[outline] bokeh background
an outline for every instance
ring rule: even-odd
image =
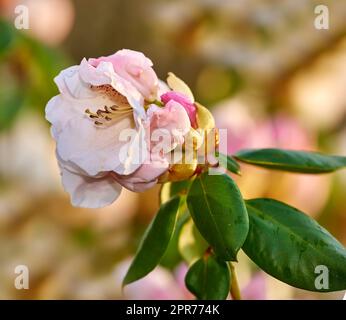
[[[161,266],[150,275],[121,293],[120,282],[142,234],[158,206],[158,187],[143,194],[136,194],[124,191],[116,203],[104,209],[92,210],[73,208],[62,188],[48,124],[44,118],[45,103],[58,92],[52,80],[62,68],[79,63],[82,58],[111,54],[117,50],[127,48],[142,51],[153,60],[155,70],[163,80],[170,70],[186,81],[194,91],[197,100],[209,107],[214,114],[219,128],[228,128],[229,153],[247,147],[277,147],[320,151],[332,154],[346,154],[346,0],[322,1],[329,8],[330,20],[329,30],[314,29],[315,7],[321,1],[305,0],[225,0],[146,0],[101,0],[0,0],[0,299],[132,299],[191,299],[183,284],[185,268],[174,248],[167,254]],[[276,172],[244,166],[242,177],[237,179],[244,197],[270,196],[296,206],[315,218],[341,242],[346,245],[346,170],[331,175],[313,176]],[[242,253],[237,270],[244,298],[251,299],[340,299],[344,293],[318,294],[292,288],[260,271]],[[26,264],[30,271],[30,290],[18,290],[14,287],[15,265]],[[30,30],[14,29],[15,6],[23,4],[29,7]]]

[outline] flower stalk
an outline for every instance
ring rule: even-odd
[[[229,265],[231,273],[231,280],[230,293],[233,299],[236,300],[242,300],[241,294],[238,281],[236,274],[235,269],[232,263],[230,262],[229,261]]]

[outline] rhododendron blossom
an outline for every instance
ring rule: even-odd
[[[71,195],[72,205],[95,208],[110,204],[119,196],[122,186],[137,192],[143,191],[153,186],[159,181],[170,179],[170,172],[180,171],[178,180],[191,177],[197,168],[195,163],[186,170],[186,165],[179,166],[176,162],[182,159],[183,148],[186,138],[191,136],[191,130],[197,129],[197,107],[190,95],[180,89],[186,85],[172,74],[167,85],[160,81],[152,67],[152,61],[139,52],[123,49],[110,56],[87,60],[83,59],[80,65],[71,67],[61,72],[55,79],[60,93],[49,101],[46,108],[46,117],[52,125],[51,131],[57,145],[56,152],[64,188]],[[172,162],[171,151],[178,150],[178,157]]]

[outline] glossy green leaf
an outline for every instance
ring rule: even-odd
[[[168,247],[164,256],[160,262],[160,265],[171,269],[175,267],[182,259],[178,246],[180,234],[181,229],[190,216],[186,206],[186,202],[182,200],[179,209],[177,227],[176,225],[175,231]],[[164,203],[173,197],[177,195],[181,195],[183,200],[187,192],[189,186],[191,183],[191,181],[168,182],[162,185],[160,195],[160,203]]]
[[[236,261],[236,256],[238,251],[242,246],[246,238],[248,230],[248,217],[245,205],[239,190],[234,181],[228,175],[209,175],[205,173],[194,180],[187,197],[187,203],[189,210],[194,222],[202,236],[211,245],[218,256],[227,261],[231,260]]]
[[[299,151],[279,149],[272,149],[254,149],[242,150],[233,155],[239,160],[251,164],[267,168],[272,169],[304,173],[328,173],[346,167],[346,157],[340,156],[329,156],[314,152]]]
[[[182,259],[181,253],[179,249],[179,242],[181,231],[184,226],[186,222],[190,217],[190,216],[186,207],[184,208],[180,205],[177,222],[172,238],[170,241],[166,251],[164,255],[160,261],[160,265],[168,269],[173,269],[181,263]]]
[[[221,153],[217,153],[217,155],[216,155],[219,161],[219,164],[224,166],[227,170],[231,172],[239,175],[241,173],[240,168],[240,166],[236,160],[232,157]]]
[[[141,243],[134,259],[123,281],[123,285],[131,283],[145,276],[153,270],[157,266],[164,255],[174,232],[176,224],[180,198],[177,196],[162,205],[161,206],[157,214],[149,226],[144,235]]]
[[[203,256],[208,247],[208,243],[204,240],[195,226],[192,219],[188,219],[184,224],[181,229],[178,243],[179,251],[183,259],[190,265]]]
[[[203,300],[222,300],[227,298],[229,292],[230,286],[230,273],[226,262],[222,261],[218,259],[213,255],[209,255],[198,260],[191,266],[186,275],[185,279],[185,283],[190,292],[194,294],[198,299]]]
[[[246,202],[250,220],[250,226],[248,236],[243,248],[246,254],[262,269],[277,279],[296,287],[312,291],[334,291],[346,289],[346,250],[330,233],[309,217],[296,209],[281,202],[270,199],[253,199]],[[315,285],[316,278],[320,275],[324,265],[327,269],[328,275],[328,288],[321,288]]]

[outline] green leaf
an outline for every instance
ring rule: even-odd
[[[184,260],[190,265],[203,256],[208,247],[208,243],[204,240],[195,226],[192,219],[188,219],[184,224],[181,229],[178,246],[181,255]]]
[[[191,183],[191,181],[187,180],[183,180],[185,181],[171,182],[167,182],[162,185],[160,193],[160,203],[163,203],[167,201],[176,195],[182,195],[186,194]]]
[[[271,169],[303,173],[328,173],[346,167],[346,157],[340,156],[329,156],[314,152],[297,151],[280,149],[249,149],[245,150],[242,150],[236,153],[234,157],[241,161],[251,164]]]
[[[180,205],[178,214],[177,223],[172,237],[164,255],[160,261],[160,265],[168,269],[173,269],[178,266],[178,264],[182,262],[182,257],[179,248],[179,240],[181,231],[186,222],[190,218],[190,214],[185,206]]]
[[[203,237],[213,248],[216,254],[221,258],[227,261],[231,260],[235,262],[237,253],[242,246],[246,238],[248,230],[248,217],[245,205],[239,190],[234,181],[228,175],[209,175],[205,173],[194,180],[187,197],[187,204],[191,215],[199,231]]]
[[[193,264],[188,271],[185,278],[185,283],[190,292],[194,294],[198,299],[203,300],[222,300],[227,298],[229,292],[230,286],[230,275],[228,267],[226,262],[218,260],[215,256],[211,255],[200,259]]]
[[[186,205],[185,196],[190,185],[191,181],[186,180],[184,181],[172,182],[168,182],[162,185],[160,195],[160,203],[164,203],[176,195],[180,195],[182,199],[179,209],[177,227],[176,225],[175,231],[168,247],[164,256],[160,262],[160,265],[171,269],[178,265],[177,264],[181,262],[182,258],[179,250],[178,245],[181,229],[190,216]]]
[[[176,224],[180,198],[177,196],[162,205],[161,206],[157,214],[149,226],[144,235],[141,243],[134,259],[123,281],[123,285],[126,285],[135,281],[145,276],[153,270],[159,263],[165,253],[174,232]]]
[[[278,201],[271,199],[253,199],[246,202],[250,220],[250,227],[247,239],[244,244],[243,249],[248,256],[262,269],[274,277],[284,282],[296,287],[312,291],[334,291],[346,289],[346,250],[339,242],[315,221],[306,215],[296,209]],[[328,268],[329,282],[328,288],[320,289],[315,286],[315,280],[319,275],[318,270],[319,266],[324,266]]]
[[[15,37],[15,33],[14,29],[9,22],[7,22],[0,17],[0,58],[10,49],[14,41]]]
[[[58,90],[53,80],[58,73],[69,64],[67,60],[57,49],[49,48],[38,41],[26,35],[22,35],[21,39],[22,41],[22,50],[27,52],[31,62],[26,69],[27,77],[31,79],[27,89],[28,97],[30,104],[36,107],[38,111],[43,112],[44,108],[43,107],[52,96],[58,94]]]
[[[7,129],[12,125],[24,104],[24,97],[22,93],[19,89],[15,88],[6,87],[0,86],[0,131]]]
[[[236,174],[240,175],[241,171],[240,170],[240,166],[236,160],[232,157],[228,155],[225,155],[221,153],[217,153],[216,155],[219,160],[219,164],[224,166],[229,171]]]

